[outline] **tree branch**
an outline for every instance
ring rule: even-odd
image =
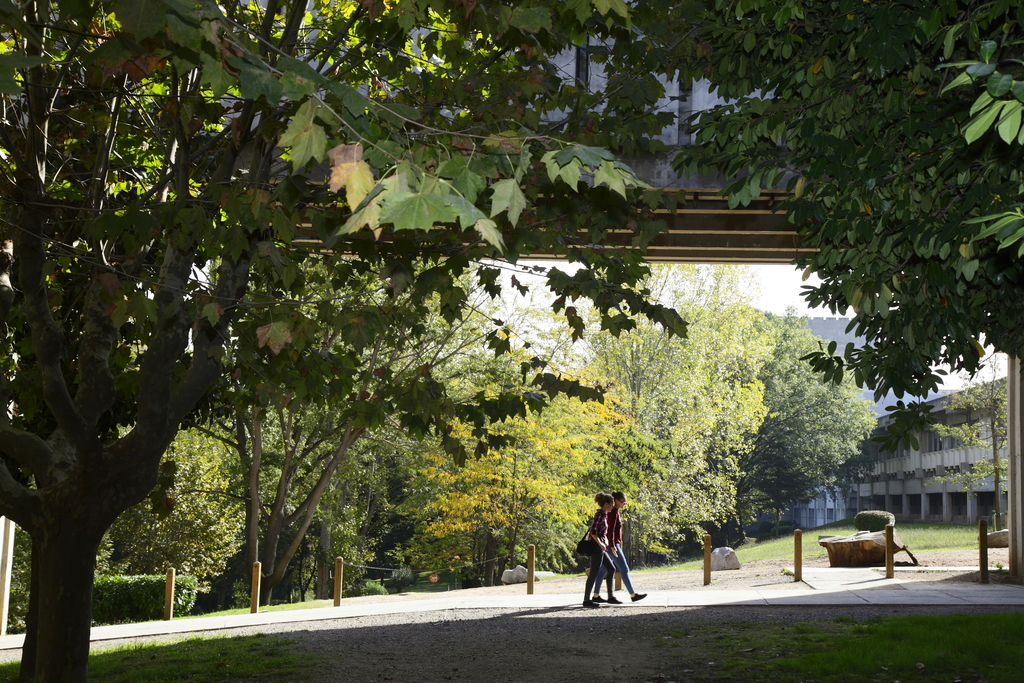
[[[100,280],[101,276],[116,281],[116,277],[111,273],[101,273],[97,271],[93,275],[85,297],[83,312],[84,327],[79,340],[78,357],[79,383],[75,401],[76,407],[83,420],[91,427],[95,427],[99,419],[113,404],[116,399],[116,383],[110,368],[110,354],[116,341],[117,331],[101,295],[106,290]]]

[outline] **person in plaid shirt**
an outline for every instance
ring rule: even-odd
[[[591,562],[585,589],[583,607],[599,607],[604,600],[597,602],[591,600],[590,595],[598,575],[598,570],[608,568],[607,579],[609,595],[612,591],[612,575],[614,571],[614,566],[607,553],[610,543],[608,532],[607,516],[614,508],[614,498],[610,495],[602,492],[595,495],[595,501],[599,507],[593,518],[590,528],[590,537],[595,543],[595,549],[591,556]],[[614,596],[609,602],[618,603]]]
[[[612,571],[617,570],[620,574],[623,582],[633,602],[644,599],[647,594],[635,592],[631,583],[628,566],[621,548],[622,538],[622,523],[619,511],[627,505],[626,495],[620,491],[612,493],[613,507],[607,514],[608,538],[609,544],[607,553],[615,570],[608,569],[602,562],[594,582],[595,594],[590,598],[591,602],[608,602],[614,604],[621,602],[613,596],[611,577]],[[600,597],[600,588],[602,577],[608,572],[608,601]]]

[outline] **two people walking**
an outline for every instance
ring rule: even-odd
[[[590,569],[586,583],[583,607],[599,607],[601,603],[618,604],[623,603],[614,595],[612,582],[615,571],[619,572],[633,602],[644,599],[646,595],[634,591],[629,575],[629,568],[621,549],[622,537],[622,524],[619,512],[628,503],[623,492],[615,492],[611,495],[601,492],[594,497],[599,508],[591,521],[590,537],[595,543],[595,550],[591,555]],[[602,578],[606,580],[608,599],[600,598],[600,585]]]

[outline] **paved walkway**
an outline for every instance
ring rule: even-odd
[[[897,568],[896,578],[887,580],[881,572],[872,569],[836,568],[803,569],[802,582],[789,589],[702,590],[698,588],[688,590],[652,592],[642,603],[607,606],[600,609],[628,609],[632,607],[659,607],[825,605],[981,605],[1024,606],[1024,586],[916,581],[899,575],[907,571],[920,571],[920,567]],[[228,629],[263,625],[350,618],[363,616],[459,609],[501,608],[524,609],[577,608],[580,602],[579,593],[526,595],[524,585],[522,594],[468,595],[460,591],[454,591],[436,599],[389,600],[381,603],[355,602],[335,607],[213,617],[201,617],[91,628],[91,641],[98,641]],[[0,636],[0,651],[21,648],[23,635]],[[972,567],[933,568],[937,571],[972,571]]]

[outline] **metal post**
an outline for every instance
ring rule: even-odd
[[[979,520],[979,548],[980,584],[989,584],[988,537],[987,522],[984,520]]]
[[[794,581],[798,582],[802,581],[802,530],[798,529],[794,531]]]
[[[164,611],[164,620],[173,620],[175,584],[175,568],[171,567],[166,570],[165,600]]]
[[[334,606],[339,606],[342,598],[343,576],[343,568],[344,564],[342,556],[335,559],[334,582]]]
[[[527,547],[527,594],[530,595],[534,594],[535,568],[535,545],[530,543]]]
[[[261,581],[261,563],[257,561],[253,563],[252,571],[251,594],[250,613],[257,613],[259,609]]]
[[[890,524],[885,527],[885,548],[886,578],[890,579],[894,578],[894,526]]]
[[[704,535],[704,570],[703,585],[709,585],[711,582],[711,544],[712,540],[710,535]]]

